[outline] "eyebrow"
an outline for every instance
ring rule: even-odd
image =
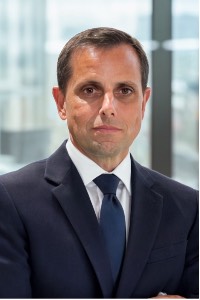
[[[137,88],[137,84],[131,81],[123,81],[118,83],[117,84],[117,85],[122,86],[131,86],[135,88]]]
[[[83,81],[78,83],[76,87],[76,89],[82,88],[83,87],[87,85],[91,85],[95,86],[102,87],[102,84],[100,82],[93,80],[85,80]]]
[[[78,83],[76,87],[77,89],[86,85],[92,85],[102,87],[104,86],[101,83],[101,82],[94,80],[85,80],[83,81]],[[120,83],[120,81],[116,83],[116,86],[131,86],[135,88],[137,88],[137,84],[131,81],[121,81]]]

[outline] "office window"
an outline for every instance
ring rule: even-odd
[[[194,187],[198,187],[198,102],[198,86],[199,82],[198,77],[198,0],[174,0],[172,8],[173,15],[172,30],[173,40],[167,45],[172,52],[172,60],[173,64],[172,75],[172,103],[173,149],[173,177],[176,179]]]

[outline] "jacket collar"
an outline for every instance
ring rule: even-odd
[[[66,174],[67,174],[71,167],[72,162],[67,154],[65,144],[66,146],[66,139],[57,150],[47,159],[46,164],[45,172],[44,177],[48,180],[54,182],[52,183],[60,184],[63,180]]]

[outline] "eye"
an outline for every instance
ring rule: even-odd
[[[126,95],[128,95],[132,93],[133,91],[131,88],[125,87],[121,89],[121,94]]]
[[[89,99],[95,99],[99,98],[102,94],[102,89],[97,86],[91,85],[88,85],[84,86],[81,90],[81,94],[80,94],[82,98]]]
[[[92,87],[86,87],[88,88],[84,88],[83,91],[85,94],[93,94],[95,91],[96,90]]]

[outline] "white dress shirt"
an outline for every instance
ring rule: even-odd
[[[110,173],[103,169],[93,161],[79,151],[72,143],[70,139],[69,139],[66,144],[67,151],[71,159],[78,171],[82,179],[88,193],[96,215],[99,221],[101,207],[103,198],[103,194],[101,191],[93,181],[97,177],[102,174],[115,174],[120,180],[119,184],[117,188],[116,195],[120,202],[124,211],[126,226],[126,240],[128,240],[129,224],[130,219],[131,201],[131,164],[130,153],[126,156],[124,160]]]

